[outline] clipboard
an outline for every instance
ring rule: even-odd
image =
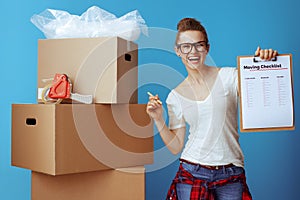
[[[238,78],[240,114],[240,132],[247,132],[275,131],[286,130],[294,130],[295,128],[293,87],[292,68],[292,54],[280,54],[270,61],[261,60],[259,57],[249,56],[237,56],[238,68]]]

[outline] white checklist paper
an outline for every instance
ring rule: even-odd
[[[286,54],[277,56],[275,61],[265,61],[252,56],[239,56],[238,59],[239,81],[239,85],[241,116],[241,130],[253,129],[286,128],[293,127],[294,123],[293,102],[292,77],[291,62],[291,55]]]

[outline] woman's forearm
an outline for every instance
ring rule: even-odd
[[[185,133],[185,128],[178,129],[174,130],[170,130],[166,124],[164,119],[162,118],[154,120],[154,121],[157,128],[163,141],[172,154],[177,154],[182,150],[184,139],[184,134],[182,138],[182,132],[184,131]]]

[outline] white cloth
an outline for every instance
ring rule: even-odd
[[[166,100],[168,108],[169,118],[169,129],[175,129],[186,126],[186,122],[189,126],[189,135],[180,158],[182,158],[191,162],[207,165],[224,165],[232,163],[237,166],[244,167],[244,157],[239,142],[239,135],[237,129],[237,103],[238,99],[237,90],[238,85],[237,70],[231,67],[222,67],[219,72],[215,82],[207,98],[202,101],[197,101],[186,98],[174,90],[171,91]]]

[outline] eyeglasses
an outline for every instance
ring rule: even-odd
[[[187,43],[177,44],[177,49],[178,47],[183,54],[187,54],[191,52],[193,47],[197,50],[195,51],[202,52],[206,51],[206,42],[204,41],[199,41],[201,42],[191,43]]]

